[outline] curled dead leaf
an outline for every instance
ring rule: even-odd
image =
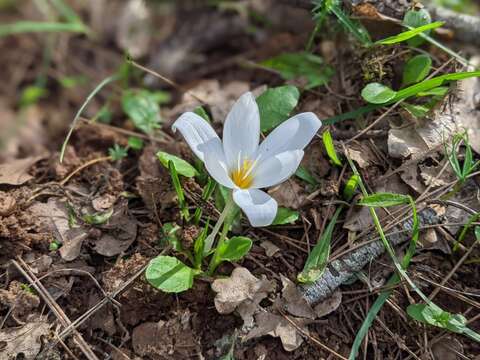
[[[21,185],[33,178],[28,172],[35,163],[44,158],[44,156],[37,156],[31,157],[9,161],[8,163],[0,164],[0,184],[13,185]]]
[[[249,300],[257,304],[268,295],[269,292],[273,290],[274,284],[264,278],[258,279],[250,273],[248,269],[241,267],[239,267],[234,269],[230,277],[223,279],[216,279],[212,284],[212,289],[216,294],[214,301],[217,311],[222,314],[232,313],[237,307],[245,301]]]
[[[248,341],[248,340],[266,335],[270,335],[274,337],[279,337],[282,343],[283,348],[287,351],[292,351],[298,348],[303,342],[302,336],[295,326],[292,323],[282,316],[266,312],[260,312],[255,317],[255,323],[258,325],[248,333],[243,339],[243,341]],[[309,321],[305,319],[291,318],[302,331],[308,334],[308,330],[306,326]]]
[[[296,285],[289,279],[281,274],[281,280],[283,285],[281,302],[283,308],[291,314],[297,317],[307,318],[312,320],[316,318],[315,312],[304,298],[302,293],[298,289]]]
[[[338,290],[334,291],[332,295],[315,306],[314,310],[316,314],[317,317],[320,318],[325,316],[331,313],[337,309],[341,304],[342,300],[342,293],[341,291],[337,289]]]
[[[34,360],[41,348],[41,337],[49,333],[49,325],[45,322],[30,322],[18,328],[11,328],[3,329],[0,331],[1,357],[3,359],[16,359],[21,357],[26,360]]]

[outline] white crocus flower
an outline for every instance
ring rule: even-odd
[[[296,115],[284,122],[270,133],[259,146],[260,132],[260,120],[258,106],[252,93],[247,92],[239,98],[227,116],[224,124],[223,135],[223,143],[209,123],[195,113],[189,112],[182,114],[172,126],[173,131],[179,130],[193,151],[205,164],[207,171],[218,183],[233,190],[233,200],[246,214],[252,226],[266,226],[272,224],[277,212],[277,202],[265,192],[258,189],[276,185],[282,183],[295,173],[304,155],[303,150],[320,128],[321,122],[316,115],[310,112]]]

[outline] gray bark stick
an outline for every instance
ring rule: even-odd
[[[310,285],[305,285],[300,287],[303,296],[308,303],[313,305],[327,298],[341,285],[347,281],[370,262],[378,257],[385,252],[384,244],[379,240],[361,247],[337,260],[328,265],[322,277],[314,283]],[[387,237],[392,246],[397,246],[410,240],[413,224],[413,220],[409,219],[393,229],[393,231],[406,231],[388,236]],[[431,208],[426,208],[418,213],[419,226],[430,225],[440,223],[441,217]]]

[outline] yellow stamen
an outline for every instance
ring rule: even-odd
[[[254,162],[248,159],[244,159],[242,164],[239,163],[237,169],[231,172],[230,176],[233,181],[239,188],[244,189],[249,188],[252,183],[253,179],[252,172],[252,167],[254,166]]]

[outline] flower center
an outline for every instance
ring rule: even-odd
[[[236,169],[231,172],[230,176],[233,181],[239,188],[244,189],[249,188],[252,183],[253,179],[252,172],[255,162],[249,159],[244,159],[243,162],[239,161]]]

